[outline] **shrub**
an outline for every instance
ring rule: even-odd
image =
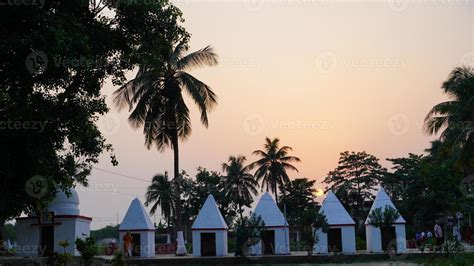
[[[92,262],[93,257],[98,254],[98,247],[95,242],[95,240],[93,237],[89,236],[84,239],[84,240],[80,238],[77,238],[75,242],[77,250],[79,251],[82,260],[85,265],[90,265]]]

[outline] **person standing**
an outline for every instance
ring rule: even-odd
[[[123,238],[124,246],[124,252],[126,256],[131,257],[132,255],[132,243],[133,237],[130,232],[131,231],[127,231]]]
[[[436,246],[440,248],[443,243],[443,234],[441,226],[440,227],[439,222],[436,222],[435,226],[434,227],[434,233],[436,240]]]

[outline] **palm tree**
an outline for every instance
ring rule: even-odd
[[[243,206],[249,207],[253,200],[252,194],[257,195],[258,182],[255,180],[253,175],[248,172],[250,170],[248,166],[243,166],[246,160],[245,156],[230,156],[227,163],[223,163],[222,166],[223,171],[227,174],[223,180],[223,185],[224,189],[225,197],[228,198],[237,203],[239,210],[240,218],[243,219]]]
[[[184,100],[182,91],[186,91],[197,106],[201,114],[201,122],[206,128],[208,124],[208,113],[217,103],[217,97],[210,87],[187,72],[195,68],[205,66],[213,66],[217,64],[217,56],[212,47],[208,46],[200,50],[184,55],[187,46],[183,41],[171,49],[165,65],[157,66],[141,65],[135,78],[114,92],[114,104],[120,109],[127,107],[131,113],[128,119],[133,128],[142,128],[145,136],[145,145],[149,150],[154,144],[161,153],[167,148],[171,148],[174,153],[174,161],[175,197],[179,199],[181,193],[180,182],[181,176],[179,170],[179,141],[186,140],[191,133],[191,123],[188,108]],[[182,231],[183,225],[180,201],[176,199],[175,210],[177,231]]]
[[[153,205],[149,213],[153,214],[156,212],[159,206],[161,210],[162,216],[166,219],[168,228],[170,227],[170,221],[173,214],[174,202],[175,197],[172,182],[168,178],[168,174],[166,171],[165,174],[158,174],[153,177],[151,185],[147,188],[145,206]]]
[[[472,160],[474,153],[474,115],[474,69],[467,67],[458,67],[452,71],[447,81],[443,83],[442,87],[445,93],[450,97],[449,101],[440,103],[434,106],[427,115],[425,119],[425,132],[431,135],[435,135],[441,131],[440,141],[437,145],[437,149],[441,148],[441,151],[446,150],[455,158],[457,167],[458,167],[467,174],[474,169],[474,163]]]
[[[278,138],[272,140],[267,137],[265,141],[264,148],[263,150],[257,150],[252,153],[262,158],[249,165],[251,169],[257,167],[255,174],[256,179],[258,182],[262,181],[262,190],[265,186],[267,191],[270,190],[275,196],[276,201],[278,204],[278,191],[282,186],[290,181],[290,180],[286,171],[291,170],[298,172],[297,168],[290,163],[295,162],[300,162],[301,160],[297,157],[287,155],[293,149],[288,146],[279,147],[280,142]]]

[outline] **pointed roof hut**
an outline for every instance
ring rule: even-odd
[[[131,203],[122,222],[119,227],[119,231],[136,230],[134,231],[141,230],[156,230],[144,206],[141,201],[136,197]]]
[[[332,191],[329,191],[324,201],[320,210],[320,213],[324,213],[327,219],[329,225],[355,225],[355,222]]]
[[[201,230],[210,229],[229,229],[220,211],[219,210],[215,200],[213,196],[209,195],[201,209],[197,217],[192,226],[192,230],[197,230],[197,229]]]
[[[319,212],[324,214],[328,222],[329,228],[328,232],[325,233],[320,229],[315,232],[318,240],[313,249],[317,253],[327,254],[329,252],[342,252],[348,254],[356,253],[355,228],[355,222],[332,191],[329,190]]]
[[[260,199],[255,209],[254,215],[260,215],[265,224],[265,229],[262,233],[261,237],[262,241],[251,248],[251,255],[274,254],[289,254],[289,226],[287,221],[275,202],[267,191]]]
[[[369,214],[374,210],[378,208],[383,208],[384,210],[385,206],[389,206],[395,209],[397,209],[388,195],[382,187],[381,186],[378,192],[377,191],[376,197],[373,203],[369,212]],[[394,222],[397,224],[405,224],[406,222],[404,218],[400,215],[398,219]],[[370,220],[368,216],[365,222],[366,225],[370,224]]]
[[[391,228],[383,228],[375,227],[371,222],[369,218],[370,215],[375,209],[380,208],[384,209],[387,205],[395,209],[396,209],[395,205],[382,187],[380,187],[375,199],[369,212],[369,216],[367,218],[365,222],[366,230],[366,234],[367,252],[381,252],[391,246],[395,246],[398,253],[403,253],[406,249],[406,231],[405,226],[406,222],[404,218],[400,215]],[[387,230],[386,234],[382,234],[382,230]]]
[[[193,256],[226,256],[228,253],[228,227],[221,213],[213,196],[209,195],[205,202],[192,226],[193,252]]]
[[[130,232],[133,239],[129,255],[141,257],[155,257],[155,228],[142,202],[136,197],[131,203],[122,222],[119,227],[120,247],[124,249],[124,237],[127,232]]]
[[[265,224],[265,227],[275,227],[288,226],[287,220],[285,218],[283,214],[278,207],[276,203],[268,192],[265,192],[260,199],[254,211],[255,215],[260,215]]]

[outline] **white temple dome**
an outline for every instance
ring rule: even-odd
[[[53,212],[57,215],[80,215],[79,204],[79,197],[77,192],[74,188],[70,188],[70,197],[63,191],[58,189],[55,199],[50,203],[48,207],[48,211]]]

